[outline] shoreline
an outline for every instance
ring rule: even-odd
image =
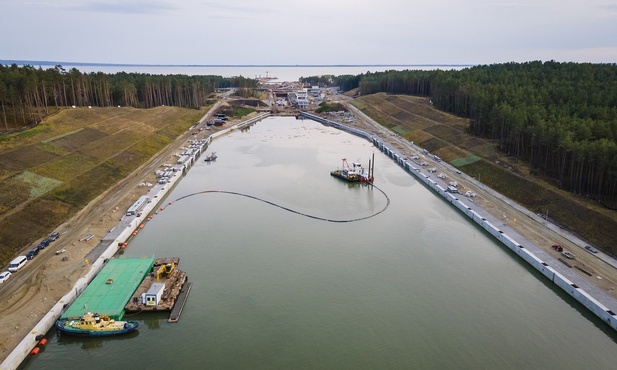
[[[516,254],[617,332],[617,300],[615,296],[615,276],[617,272],[617,261],[604,253],[591,254],[583,248],[587,245],[583,240],[553,224],[506,197],[438,159],[392,132],[388,131],[347,101],[343,103],[360,121],[344,124],[319,117],[316,121],[330,125],[354,134],[370,141],[405,170],[426,186],[451,204]],[[476,191],[484,193],[480,198],[467,198],[461,194],[453,194],[447,191],[448,183],[444,180],[422,173],[423,167],[410,157],[418,154],[430,162],[429,166],[434,166],[465,184],[467,188],[478,187]],[[586,259],[579,264],[561,257],[561,253],[551,253],[547,238],[549,233],[556,234],[551,236],[565,246],[564,240],[584,251],[577,259]],[[603,271],[612,281],[608,282],[594,270],[587,272],[588,257],[606,267]],[[504,204],[506,208],[498,209],[497,204],[489,199],[487,203],[490,207],[483,206],[479,201],[488,194],[494,199]],[[532,226],[542,234],[539,238],[521,224],[527,221],[527,227]],[[513,214],[512,210],[522,215],[517,218],[506,218],[506,212]],[[481,209],[484,214],[480,215],[471,208]],[[468,199],[470,204],[463,203],[460,199]],[[500,218],[501,211],[505,219]]]
[[[169,156],[170,153],[176,150],[179,146],[183,145],[186,140],[192,137],[185,135],[179,137],[177,141],[170,145],[170,148],[167,148],[163,151],[166,152],[156,156],[157,158],[151,162],[147,162],[143,167],[134,172],[141,172],[145,168],[150,168],[150,172],[152,172],[151,167],[154,166],[150,163],[157,163],[161,164],[165,162]],[[229,127],[215,132],[207,137],[214,138],[224,135],[224,134],[245,124],[249,124],[264,118],[265,117],[255,117],[255,116],[248,119],[237,124],[233,125]],[[113,217],[113,215],[101,214],[101,223],[100,227],[108,229],[112,226],[118,224],[117,217]],[[101,201],[105,205],[109,205],[110,200],[102,201],[105,197],[102,195],[96,199],[97,204],[92,206],[95,207],[89,211],[91,212],[98,212],[102,206]],[[392,133],[377,135],[385,144],[386,142],[394,147],[397,147],[392,142],[395,134]],[[73,269],[71,273],[73,275],[66,275],[63,280],[70,282],[71,278],[69,277],[74,275],[77,271],[85,276],[84,271],[88,266],[80,266]],[[128,189],[130,186],[125,185],[120,188],[121,189],[116,189],[118,193],[123,193],[125,204],[127,198],[131,202]],[[131,175],[132,179],[131,181],[136,184],[138,182],[143,181],[140,174]],[[119,208],[117,204],[113,204],[110,213],[114,213],[118,211],[123,212],[123,208]],[[217,109],[217,104],[208,111],[204,117],[206,117]],[[158,203],[151,208],[155,209],[163,203],[161,197]],[[83,230],[90,230],[87,225],[82,225],[81,228]],[[515,203],[513,201],[512,204],[508,204],[509,207],[515,207]],[[95,247],[85,247],[91,252]],[[73,220],[66,223],[70,225],[69,227],[73,227],[72,224]],[[171,190],[173,187],[173,185],[167,187],[167,191]],[[4,369],[6,364],[3,361],[1,368]],[[71,269],[71,267],[75,265],[74,263],[67,267],[67,269]],[[29,352],[32,347],[30,347],[25,355],[26,357],[29,353]],[[77,219],[82,216],[80,214],[74,217]],[[1,357],[5,357],[3,352],[0,356]],[[136,228],[139,224],[139,221],[135,225]],[[79,277],[73,280],[77,282]],[[414,149],[411,146],[407,149]],[[203,119],[199,122],[203,124]],[[532,219],[531,215],[527,216]],[[246,123],[247,121],[251,121],[250,123]],[[55,289],[47,289],[50,291]],[[465,180],[470,182],[470,179]],[[477,186],[482,185],[480,184],[476,184]],[[179,175],[179,178],[183,175]],[[490,212],[487,209],[486,212]],[[143,212],[146,214],[148,212]],[[75,242],[72,243],[75,245]],[[206,146],[204,149],[208,147]],[[49,312],[50,310],[46,311]],[[164,156],[167,155],[167,157]],[[615,327],[612,328],[615,329]],[[31,336],[34,337],[34,335]],[[6,343],[3,344],[6,345]]]
[[[139,195],[151,194],[151,198],[157,202],[151,202],[143,209],[142,216],[128,219],[123,215],[135,200],[131,193],[140,188],[138,184],[147,181],[156,183],[154,170],[170,160],[174,163],[177,159],[174,154],[188,141],[198,139],[188,130],[171,144],[137,169],[122,182],[117,184],[96,198],[77,214],[57,229],[62,230],[61,243],[52,247],[59,248],[67,245],[69,239],[75,238],[81,242],[72,241],[70,248],[58,257],[50,257],[36,274],[45,276],[42,284],[46,290],[39,288],[32,292],[31,280],[23,282],[18,291],[23,293],[16,294],[9,299],[7,303],[13,310],[0,317],[0,339],[0,369],[16,368],[29,356],[31,351],[38,344],[37,336],[46,334],[53,328],[54,322],[104,266],[106,259],[113,258],[120,249],[123,242],[129,240],[135,230],[147,220],[147,215],[163,206],[165,196],[183,176],[185,172],[203,153],[213,139],[265,118],[269,114],[256,114],[223,128],[212,129],[213,132],[205,131],[201,139],[205,142],[198,154],[191,161],[188,167],[176,172],[169,183],[139,191]],[[200,119],[198,125],[204,125],[223,102],[219,101]],[[86,240],[82,243],[80,235],[86,234],[103,235],[99,240]],[[25,307],[34,309],[24,321],[25,312],[17,312]],[[42,301],[33,305],[33,300],[43,295],[52,295],[51,299],[43,296]],[[60,260],[64,255],[72,262],[68,266]],[[95,215],[99,220],[92,219],[88,220],[88,215]],[[10,327],[12,322],[19,323]],[[123,214],[118,218],[117,213]]]

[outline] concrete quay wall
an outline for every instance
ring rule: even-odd
[[[302,116],[353,134],[357,136],[365,138],[370,141],[385,154],[428,187],[447,201],[511,250],[563,290],[579,302],[615,330],[617,330],[617,301],[597,288],[592,294],[573,282],[565,276],[524,246],[524,244],[529,246],[533,244],[521,236],[509,235],[487,220],[488,216],[483,216],[479,213],[484,210],[474,210],[459,199],[457,194],[450,193],[441,185],[422,172],[420,167],[416,167],[414,163],[409,161],[398,151],[389,147],[384,141],[366,132],[304,112],[301,112]],[[551,257],[551,263],[560,263]],[[602,302],[611,303],[610,307]]]
[[[219,131],[204,138],[203,142],[198,151],[191,155],[187,161],[177,167],[177,171],[168,180],[166,184],[155,184],[147,194],[150,200],[138,215],[121,217],[118,225],[110,230],[101,240],[96,248],[101,247],[105,249],[96,260],[87,262],[91,267],[89,271],[75,283],[72,289],[60,299],[34,327],[0,365],[0,370],[17,369],[30,353],[38,345],[37,336],[46,334],[55,324],[67,308],[71,305],[103,268],[106,262],[115,256],[124,243],[128,242],[133,235],[152,212],[158,213],[160,209],[165,209],[162,204],[165,197],[174,186],[205,150],[212,140],[226,134],[235,129],[241,128],[254,123],[268,116],[270,113],[263,113],[223,130]]]

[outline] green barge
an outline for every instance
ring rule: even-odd
[[[125,306],[146,276],[150,273],[155,262],[155,257],[148,257],[144,258],[118,258],[110,259],[102,270],[92,281],[85,290],[64,313],[60,319],[66,319],[70,317],[81,317],[86,312],[95,312],[101,315],[105,315],[115,320],[121,320],[125,312]]]

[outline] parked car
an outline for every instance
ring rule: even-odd
[[[571,259],[575,259],[576,257],[575,255],[570,252],[566,252],[568,251],[562,253],[565,257]]]
[[[597,249],[594,248],[590,246],[585,246],[584,248],[591,253],[595,253],[594,254],[598,252]]]
[[[49,239],[45,239],[38,244],[37,248],[38,250],[42,250],[43,249],[49,245],[51,241]]]
[[[3,271],[5,272],[0,273],[0,283],[4,283],[11,275],[11,272],[7,271]]]
[[[59,232],[52,232],[49,237],[48,239],[51,241],[55,241],[60,235]]]
[[[30,260],[34,258],[39,252],[39,251],[38,247],[36,247],[32,249],[26,254],[27,259]]]

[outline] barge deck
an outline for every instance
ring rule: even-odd
[[[109,260],[101,271],[92,281],[86,289],[64,313],[60,318],[65,319],[69,317],[82,316],[84,311],[95,312],[102,315],[106,315],[116,320],[121,320],[125,312],[124,306],[146,275],[151,269],[156,260],[152,257],[146,258],[114,258]]]
[[[179,319],[184,307],[192,286],[192,282],[187,282],[182,288],[179,297],[178,295],[177,303],[174,307],[167,322],[173,323],[177,322]]]
[[[139,286],[135,291],[132,297],[124,307],[127,313],[135,313],[151,311],[171,311],[174,307],[179,298],[181,291],[187,280],[187,274],[176,267],[180,259],[176,257],[164,258],[157,259],[151,271],[143,280]],[[145,294],[149,293],[155,284],[164,284],[164,290],[160,296],[154,297],[153,301],[146,303],[143,298]]]

